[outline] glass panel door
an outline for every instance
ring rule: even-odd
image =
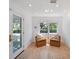
[[[21,48],[22,48],[22,33],[21,35],[22,32],[21,30],[22,28],[21,24],[22,25],[21,21],[22,23],[21,17],[14,15],[13,16],[13,53],[14,53]]]

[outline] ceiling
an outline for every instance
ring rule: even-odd
[[[60,14],[61,13],[65,13],[69,12],[70,6],[70,0],[57,0],[57,2],[55,3],[50,3],[50,0],[14,0],[14,3],[21,7],[23,9],[32,13],[46,13],[51,14],[55,13]]]

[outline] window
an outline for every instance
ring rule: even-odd
[[[45,23],[40,23],[40,33],[48,33],[48,25]]]
[[[13,33],[20,33],[21,32],[20,28],[20,24],[14,23],[13,29]]]
[[[15,15],[12,16],[14,16],[13,25],[13,33],[21,33],[21,28],[20,21],[21,23],[20,17],[19,17]],[[18,21],[18,19],[19,19],[19,20]]]
[[[21,19],[22,21],[21,17],[14,15],[13,16],[13,52],[15,52],[21,48],[22,48],[22,36],[21,32],[22,26],[21,27],[22,23]]]
[[[48,23],[50,24],[44,23],[40,23],[40,33],[49,33],[47,32],[52,33],[57,33],[57,23]]]
[[[49,32],[52,33],[57,33],[57,23],[50,23],[49,26]]]

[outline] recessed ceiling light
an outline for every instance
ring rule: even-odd
[[[30,7],[33,5],[31,4],[27,5]]]
[[[57,5],[56,3],[56,7],[59,7],[58,3]]]
[[[46,8],[45,12],[49,12]]]

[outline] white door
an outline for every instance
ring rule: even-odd
[[[14,14],[13,15],[13,25],[12,23],[13,27],[12,29],[13,33],[12,31],[13,44],[12,48],[13,50],[13,58],[14,58],[23,51],[23,18]]]

